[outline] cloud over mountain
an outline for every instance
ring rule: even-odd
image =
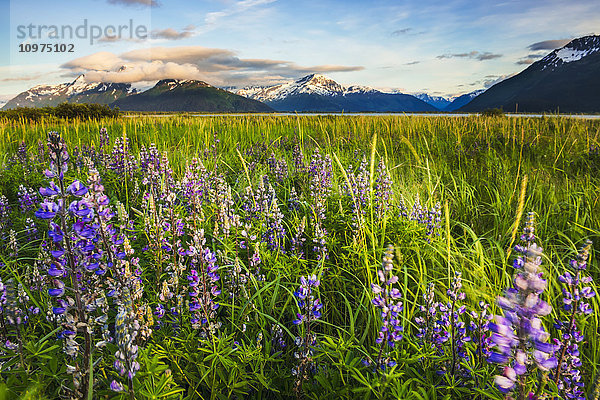
[[[154,7],[159,5],[159,3],[155,0],[108,0],[108,3],[115,4],[121,4],[131,6],[145,6]]]
[[[194,79],[203,80],[216,85],[236,85],[276,83],[305,74],[355,71],[362,70],[363,66],[326,65],[302,66],[290,61],[266,59],[241,59],[232,50],[196,46],[158,47],[134,50],[117,55],[109,52],[100,52],[75,59],[63,64],[62,68],[73,75],[85,73],[88,80],[108,82],[128,82],[132,83],[153,81],[170,78],[177,79]]]
[[[470,51],[472,52],[464,53],[445,54],[435,57],[438,59],[461,58],[465,58],[474,59],[480,61],[484,61],[502,57],[502,54],[496,54],[489,52]]]
[[[534,43],[528,46],[528,50],[529,49],[533,51],[542,50],[554,50],[554,49],[562,47],[571,41],[571,39],[558,39],[556,40],[548,40]]]

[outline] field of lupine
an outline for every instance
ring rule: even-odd
[[[600,121],[551,118],[275,116],[172,117],[125,118],[92,122],[0,122],[0,399],[77,398],[169,399],[282,398],[331,399],[598,399],[600,395],[600,307],[596,293],[600,236]]]

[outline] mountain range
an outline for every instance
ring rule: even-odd
[[[429,112],[438,111],[435,107],[413,96],[400,93],[387,93],[365,86],[344,86],[323,75],[317,74],[312,74],[292,82],[266,87],[249,87],[237,90],[236,94],[265,103],[277,111],[284,112],[416,112]]]
[[[87,103],[110,104],[119,99],[136,93],[136,90],[132,88],[131,84],[119,83],[86,82],[84,75],[80,75],[73,82],[54,85],[39,85],[19,94],[4,105],[3,109],[22,107],[34,107],[55,106],[63,102],[74,103]]]
[[[201,81],[191,80],[182,80],[166,79],[158,82],[155,86],[148,90],[137,94],[121,98],[110,104],[126,111],[150,111],[173,112],[273,112],[270,107],[258,101],[239,96],[225,90],[219,89]]]
[[[493,86],[462,107],[460,111],[474,112],[483,110],[487,108],[500,108],[510,112],[516,111],[523,112],[548,112],[587,113],[600,112],[600,36],[587,36],[573,40],[561,48],[553,51],[518,74]]]
[[[416,93],[411,95],[433,106],[439,110],[443,110],[450,104],[451,104],[453,99],[449,97],[437,96],[426,93]]]
[[[600,36],[587,36],[573,40],[563,47],[553,51],[518,74],[497,84],[486,90],[479,90],[452,98],[420,93],[410,95],[397,91],[387,92],[360,85],[344,86],[323,75],[311,74],[294,81],[270,86],[253,86],[240,89],[229,87],[219,89],[202,81],[165,79],[146,91],[139,92],[128,83],[87,82],[83,74],[71,82],[54,85],[38,85],[9,100],[2,108],[53,106],[64,102],[73,103],[94,103],[105,104],[128,111],[201,112],[428,112],[445,111],[478,112],[488,108],[501,108],[506,111],[539,112],[554,111],[577,113],[600,112]]]
[[[469,93],[454,97],[432,96],[426,93],[420,93],[414,94],[414,96],[437,108],[439,111],[450,112],[456,111],[468,103],[473,99],[485,91],[485,89],[480,89]]]

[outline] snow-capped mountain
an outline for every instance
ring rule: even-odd
[[[575,113],[600,112],[600,44],[600,36],[587,36],[573,40],[561,48],[554,50],[540,60],[532,64],[522,72],[493,86],[467,104],[460,110],[467,111],[480,111],[487,108],[502,108],[506,111],[541,112],[570,112]]]
[[[596,53],[600,51],[600,36],[586,36],[572,41],[563,47],[553,51],[539,61],[539,66],[544,70],[549,68],[553,70],[565,64],[578,61],[587,56]]]
[[[22,107],[33,107],[54,106],[63,102],[74,103],[88,103],[109,104],[120,98],[133,94],[136,90],[132,88],[130,84],[118,83],[86,82],[84,75],[80,75],[73,82],[53,85],[39,85],[19,94],[4,105],[3,109]]]
[[[418,93],[414,94],[411,94],[415,97],[431,105],[440,110],[442,110],[452,102],[453,98],[448,98],[441,96],[433,96],[426,93]]]
[[[465,94],[452,98],[452,100],[442,111],[453,111],[457,110],[470,102],[475,98],[484,92],[485,92],[485,89],[481,89]]]
[[[344,86],[323,75],[317,74],[311,74],[292,82],[266,87],[248,87],[235,91],[239,95],[263,102],[278,111],[353,112],[390,112],[413,111],[436,111],[434,107],[412,96],[399,93],[384,93],[369,87],[356,85]]]
[[[267,87],[263,87],[257,86],[244,88],[236,91],[236,94],[249,98],[265,102],[274,101],[279,101],[291,96],[302,94],[311,94],[323,96],[343,96],[351,94],[376,92],[376,90],[365,86],[344,86],[323,75],[317,74],[311,74],[296,81]]]

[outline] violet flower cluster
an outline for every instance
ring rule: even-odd
[[[216,320],[216,312],[219,307],[219,303],[215,299],[220,295],[221,291],[217,283],[219,280],[217,260],[215,254],[208,248],[203,247],[202,242],[202,238],[195,236],[195,246],[190,246],[186,253],[191,259],[191,268],[190,273],[187,278],[189,283],[189,293],[190,299],[189,306],[189,310],[192,316],[190,321],[194,329],[198,329],[203,328],[203,335],[213,334],[219,326]]]
[[[430,282],[422,296],[424,303],[419,306],[420,315],[414,319],[418,329],[416,335],[419,340],[421,345],[430,349],[435,347],[433,339],[437,311],[438,305],[435,301],[435,283]]]
[[[384,254],[381,268],[378,272],[379,284],[372,283],[372,291],[375,296],[372,302],[375,307],[380,310],[380,315],[382,320],[380,330],[376,342],[380,347],[379,354],[377,358],[377,367],[381,367],[386,345],[392,347],[403,338],[403,329],[402,318],[403,304],[400,300],[402,295],[399,289],[395,286],[398,282],[398,276],[393,274],[393,258],[394,250],[393,246],[389,245]],[[395,365],[395,361],[388,359],[385,364],[390,367]]]
[[[392,185],[393,183],[391,177],[382,158],[378,164],[375,174],[374,191],[375,209],[378,219],[381,220],[389,210],[392,197]]]
[[[48,138],[50,168],[44,172],[49,181],[49,186],[40,189],[43,200],[35,214],[37,218],[49,220],[48,236],[51,241],[47,266],[48,282],[48,295],[55,300],[49,318],[61,324],[63,329],[58,336],[64,339],[63,348],[74,364],[67,366],[67,370],[73,377],[73,396],[85,396],[92,388],[88,386],[89,360],[95,347],[93,342],[95,327],[100,326],[106,333],[108,305],[104,291],[105,285],[105,275],[110,264],[106,259],[106,238],[102,233],[106,225],[101,222],[111,212],[106,206],[108,199],[99,188],[99,178],[93,181],[94,195],[78,179],[67,185],[65,175],[68,170],[69,155],[65,143],[56,132],[50,132]],[[95,345],[101,347],[104,341]],[[83,349],[80,342],[83,338]]]
[[[269,167],[269,171],[275,178],[279,182],[283,182],[288,176],[288,164],[284,158],[278,159],[276,158],[274,153],[271,153],[271,155],[267,161]]]
[[[20,185],[17,194],[17,198],[19,203],[19,207],[22,213],[26,213],[32,211],[36,208],[37,203],[39,202],[39,198],[36,192],[31,188],[25,187],[24,185]]]
[[[323,222],[325,219],[326,204],[326,199],[330,192],[332,185],[332,179],[333,169],[331,160],[329,155],[322,156],[317,148],[314,152],[308,170],[310,181],[310,192],[314,202],[313,207],[313,211],[318,222]]]
[[[370,178],[370,172],[367,167],[367,161],[364,155],[359,165],[358,169],[355,174],[351,165],[347,167],[346,174],[348,182],[344,184],[344,190],[346,195],[349,199],[350,206],[352,209],[352,226],[355,237],[358,236],[359,230],[364,229],[365,221],[365,216],[370,203],[371,195]]]
[[[110,155],[108,155],[108,168],[113,171],[119,176],[131,177],[137,169],[137,162],[130,152],[129,138],[125,137],[121,138],[117,137],[114,144]]]
[[[480,365],[491,356],[492,350],[492,344],[490,328],[490,324],[493,319],[493,314],[490,313],[489,306],[486,302],[480,301],[478,304],[478,310],[473,310],[470,312],[471,320],[469,325],[469,329],[472,333],[471,334],[472,341],[474,341],[476,345],[476,353],[477,361]]]
[[[322,314],[321,313],[322,304],[319,299],[314,296],[313,290],[320,285],[320,280],[314,275],[312,275],[307,278],[303,276],[300,279],[300,287],[293,293],[297,300],[297,304],[300,311],[297,315],[297,319],[292,322],[296,325],[303,325],[310,329],[311,322],[320,318]]]
[[[260,226],[262,241],[267,244],[269,249],[285,252],[285,242],[286,230],[283,223],[283,215],[280,210],[275,191],[273,187],[268,181],[267,175],[260,177],[257,188],[247,187],[243,207],[248,222],[255,222]]]
[[[439,235],[438,229],[439,231],[441,220],[441,205],[438,203],[429,209],[420,203],[418,196],[410,210],[408,208],[402,200],[398,206],[400,212],[400,216],[411,221],[415,221],[420,225],[425,227],[428,242],[431,242],[431,238],[435,235]]]
[[[523,244],[515,246],[515,250],[519,255],[513,263],[516,273],[513,281],[515,285],[506,290],[505,296],[498,298],[498,306],[503,310],[503,315],[496,316],[495,323],[490,324],[490,329],[494,332],[492,339],[494,346],[494,350],[488,361],[504,365],[502,375],[496,376],[495,381],[499,389],[504,392],[510,392],[518,386],[520,395],[524,397],[526,376],[536,368],[542,371],[549,371],[557,366],[557,360],[554,354],[556,347],[549,342],[550,335],[544,328],[541,317],[548,315],[552,309],[541,297],[547,285],[540,270],[542,250],[535,242],[534,213],[528,213],[523,235],[521,237]]]
[[[128,382],[129,393],[133,393],[133,379],[141,365],[137,362],[138,352],[138,345],[136,344],[138,333],[140,328],[140,324],[136,317],[133,307],[131,296],[129,289],[125,288],[123,292],[123,305],[120,307],[115,319],[115,344],[119,347],[115,354],[115,358],[114,367],[120,376],[125,376]],[[111,389],[118,392],[124,390],[123,386],[120,382],[113,380],[110,385]]]
[[[11,213],[11,208],[8,199],[4,195],[0,195],[0,239],[3,239],[6,233],[8,228],[11,224],[11,222],[9,218]]]
[[[587,240],[581,249],[576,259],[570,261],[569,265],[572,271],[567,271],[558,278],[563,284],[563,313],[562,318],[557,318],[555,326],[561,333],[555,341],[558,356],[557,367],[553,373],[553,377],[563,398],[570,399],[585,400],[585,392],[580,370],[582,364],[579,347],[585,338],[578,325],[578,318],[582,319],[591,314],[592,310],[589,301],[596,294],[591,287],[592,278],[585,273],[592,242]]]
[[[438,319],[434,327],[433,338],[440,354],[448,356],[447,360],[438,372],[441,374],[450,374],[450,376],[456,376],[458,371],[463,376],[469,375],[467,371],[462,367],[461,360],[468,360],[469,357],[466,351],[466,343],[471,341],[471,337],[467,333],[466,325],[463,316],[466,311],[466,306],[459,303],[465,299],[465,294],[462,290],[462,276],[460,272],[455,272],[450,286],[447,290],[448,302],[444,304],[438,304]],[[447,348],[449,344],[450,349]]]
[[[298,349],[293,355],[298,361],[297,367],[292,370],[292,374],[296,377],[296,382],[295,389],[297,393],[301,392],[303,383],[315,369],[312,361],[312,357],[316,343],[316,337],[313,331],[313,325],[322,315],[321,310],[323,305],[314,292],[320,286],[320,280],[314,275],[306,277],[302,276],[300,279],[300,285],[294,294],[299,311],[296,315],[298,317],[292,323],[298,326],[303,335],[296,337],[295,342]]]

